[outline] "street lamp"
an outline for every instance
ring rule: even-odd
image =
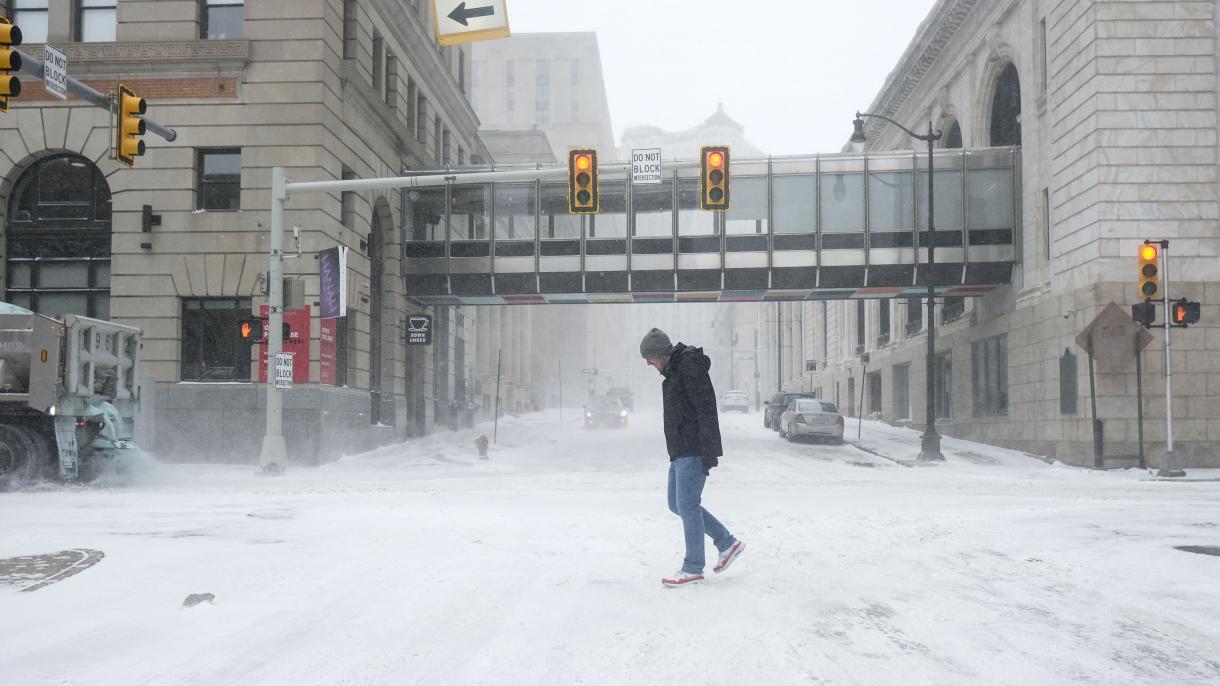
[[[913,138],[927,143],[928,157],[927,205],[928,209],[928,277],[927,308],[928,324],[926,358],[926,428],[921,437],[921,450],[917,459],[921,462],[939,462],[945,459],[940,446],[941,441],[935,427],[935,327],[934,308],[935,296],[934,273],[934,254],[935,240],[933,183],[934,179],[934,142],[942,138],[942,132],[936,131],[930,117],[927,133],[923,135],[917,134],[894,120],[879,114],[863,113],[858,111],[853,122],[854,129],[850,141],[853,151],[862,152],[867,139],[864,130],[864,117],[881,119],[892,124]]]

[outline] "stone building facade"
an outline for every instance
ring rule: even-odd
[[[1201,325],[1172,332],[1174,447],[1187,467],[1220,467],[1220,328],[1212,314],[1220,304],[1217,163],[1217,2],[1209,1],[1122,2],[1099,0],[940,0],[867,110],[886,115],[919,132],[930,121],[945,134],[938,147],[1020,146],[1022,158],[1019,250],[1012,284],[984,298],[938,305],[936,408],[942,433],[1018,448],[1082,464],[1095,464],[1088,356],[1075,342],[1077,335],[1111,302],[1128,310],[1137,301],[1137,248],[1146,239],[1169,240],[1171,295],[1203,302]],[[848,411],[921,427],[924,423],[926,313],[919,302],[875,300],[803,304],[801,344],[820,365],[817,375],[785,375],[784,386],[818,390]],[[1134,355],[1128,363],[1096,366],[1096,406],[1106,455],[1132,456],[1139,452]],[[1163,333],[1159,329],[1143,354],[1144,438],[1149,465],[1157,466],[1167,450]],[[868,151],[924,149],[898,129],[874,118],[866,125]],[[859,345],[871,355],[866,377],[857,352]],[[1131,459],[1106,460],[1107,467],[1135,464]],[[851,112],[844,111],[845,136],[850,130]]]
[[[39,56],[45,40],[67,53],[71,74],[106,93],[122,81],[148,100],[148,117],[177,131],[175,142],[146,134],[147,153],[129,170],[111,159],[108,113],[77,100],[54,101],[34,79],[0,119],[0,228],[4,233],[4,298],[50,314],[77,311],[140,327],[144,332],[142,363],[145,387],[143,444],[166,459],[247,460],[258,454],[265,386],[250,381],[257,354],[238,340],[237,321],[258,311],[266,284],[271,167],[283,166],[290,181],[366,178],[487,161],[468,93],[469,59],[466,48],[440,48],[433,35],[432,4],[418,0],[319,0],[220,2],[205,0],[119,0],[104,13],[68,0],[0,5],[26,29],[26,51]],[[400,279],[401,234],[411,199],[396,191],[292,195],[284,224],[300,227],[299,256],[291,234],[286,237],[287,308],[309,307],[308,331],[292,331],[309,356],[308,381],[299,380],[285,400],[285,427],[291,458],[311,462],[412,435],[461,419],[445,414],[465,398],[475,343],[475,323],[453,307],[435,310],[437,337],[431,349],[405,346],[406,318],[420,311],[405,299]],[[338,246],[348,248],[348,316],[337,325],[334,383],[321,383],[318,252]],[[145,207],[161,221],[146,225]]]

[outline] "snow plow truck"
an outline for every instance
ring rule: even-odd
[[[50,479],[81,483],[95,479],[111,463],[122,469],[134,456],[134,418],[139,400],[136,379],[141,330],[72,314],[55,319],[0,301],[0,491]]]

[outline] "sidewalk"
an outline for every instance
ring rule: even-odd
[[[844,441],[861,450],[908,467],[924,466],[937,463],[921,463],[916,460],[920,451],[922,430],[893,426],[880,421],[868,420],[861,422],[855,418],[845,417]],[[998,466],[1002,465],[1021,466],[1030,464],[1030,460],[1039,460],[1048,464],[1055,463],[1053,459],[995,446],[953,438],[942,435],[941,448],[948,465]]]

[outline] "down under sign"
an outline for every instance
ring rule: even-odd
[[[438,41],[441,45],[447,45],[508,37],[510,33],[506,8],[506,0],[435,0],[436,33]]]

